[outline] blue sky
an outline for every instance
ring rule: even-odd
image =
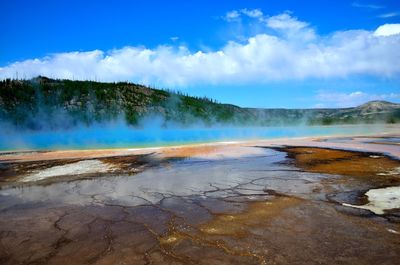
[[[0,2],[2,33],[0,48],[0,78],[20,76],[28,78],[40,74],[53,77],[110,81],[128,80],[165,88],[179,89],[194,95],[213,97],[221,102],[253,107],[326,107],[353,106],[369,100],[378,99],[400,102],[400,6],[399,0],[373,1],[231,1],[60,1],[23,1],[15,0]]]

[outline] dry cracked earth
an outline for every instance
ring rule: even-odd
[[[246,155],[234,156],[198,156],[194,150],[173,151],[163,156],[157,153],[133,156],[92,158],[87,160],[71,159],[26,162],[2,160],[0,170],[0,264],[396,264],[400,259],[400,210],[396,208],[385,209],[380,215],[372,210],[356,208],[369,203],[368,190],[400,186],[400,161],[380,154],[307,147],[281,147],[269,148],[253,146],[240,148],[253,150]],[[210,154],[219,152],[212,148],[199,152]],[[234,148],[227,153],[238,151]]]

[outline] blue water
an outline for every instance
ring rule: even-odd
[[[343,126],[308,126],[286,127],[262,127],[240,128],[235,127],[199,128],[169,128],[151,127],[140,129],[136,129],[123,124],[113,124],[111,125],[99,125],[88,127],[82,127],[69,130],[27,131],[20,131],[8,129],[4,129],[0,131],[0,150],[20,150],[24,149],[33,150],[66,149],[116,148],[146,147],[222,141],[248,140],[255,139],[269,139],[287,137],[322,136],[335,135],[360,135],[373,134],[393,131],[392,127],[380,125],[380,126],[363,125]]]

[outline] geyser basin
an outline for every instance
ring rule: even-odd
[[[62,160],[18,161],[11,159],[2,166],[15,165],[20,174],[33,171],[36,176],[48,177],[49,183],[42,180],[23,182],[16,178],[0,188],[0,259],[5,264],[47,263],[52,264],[114,264],[118,263],[151,264],[326,264],[334,263],[349,264],[394,264],[399,258],[399,238],[400,226],[396,219],[399,211],[395,209],[379,218],[368,210],[342,206],[343,201],[353,205],[363,203],[358,196],[363,191],[386,185],[400,185],[399,175],[394,170],[400,166],[400,162],[382,155],[317,148],[298,147],[269,149],[259,141],[257,147],[240,145],[206,145],[186,147],[172,147],[155,149],[141,160],[133,155],[104,157],[87,160]],[[67,178],[61,174],[81,174],[83,178]],[[135,172],[126,171],[144,164],[149,166]],[[93,175],[87,163],[98,167],[98,173]],[[104,172],[104,164],[117,171]],[[287,139],[273,142],[290,143]],[[370,149],[380,146],[370,143]],[[328,144],[318,141],[313,144]],[[302,139],[304,145],[307,139]]]

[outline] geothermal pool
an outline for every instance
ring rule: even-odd
[[[68,130],[61,130],[23,131],[17,130],[7,127],[2,128],[0,132],[0,150],[22,150],[79,149],[114,148],[147,147],[175,145],[223,141],[229,141],[299,137],[342,135],[374,135],[384,133],[396,133],[399,127],[388,125],[354,125],[332,126],[311,126],[261,127],[245,128],[233,127],[207,128],[203,127],[183,128],[164,128],[157,126],[149,126],[138,129],[128,126],[124,123],[119,123],[115,124],[109,124],[95,125],[88,127],[81,127]]]
[[[0,156],[0,260],[3,264],[244,264],[395,264],[400,259],[400,213],[399,209],[400,161],[382,154],[387,153],[394,157],[399,150],[397,134],[386,137],[354,137],[321,139],[281,140],[243,144],[205,145],[185,147],[166,147],[143,153],[89,157],[61,157],[55,154],[52,159],[29,156],[28,160],[25,153],[8,155]],[[354,145],[363,148],[363,152],[345,151],[339,149],[354,149]]]

